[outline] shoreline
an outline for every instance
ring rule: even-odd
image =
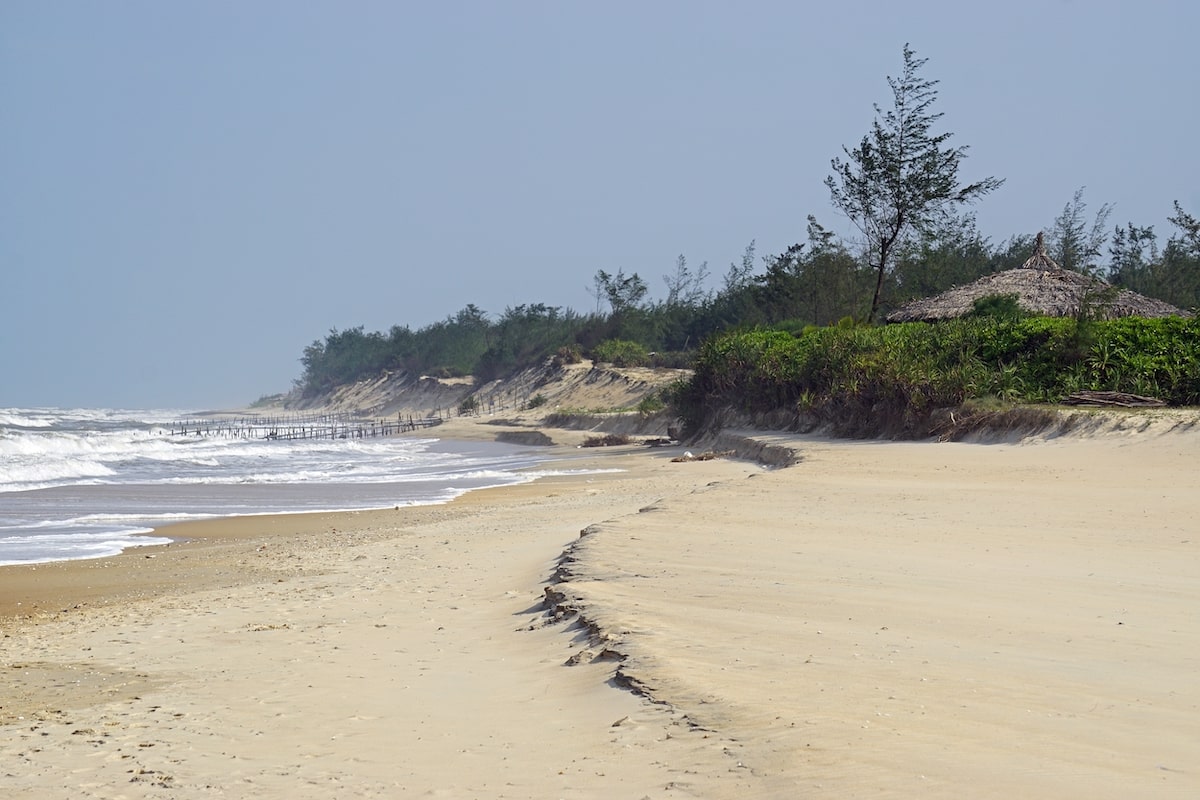
[[[140,545],[112,555],[19,564],[0,565],[0,621],[7,618],[33,621],[94,603],[108,604],[169,591],[175,584],[192,584],[202,580],[203,569],[189,570],[198,560],[190,551],[219,545],[230,547],[234,541],[298,534],[307,535],[335,526],[343,515],[379,515],[378,525],[396,521],[390,516],[397,512],[405,513],[405,524],[418,524],[433,512],[423,512],[416,509],[441,508],[460,503],[469,496],[528,485],[524,482],[468,489],[450,500],[378,508],[272,512],[223,516],[166,523],[132,535],[170,539],[169,543]],[[441,435],[433,437],[424,429],[399,434],[400,438],[440,438],[452,443],[497,442],[496,429],[475,419],[460,419],[439,425]],[[565,468],[582,457],[577,447],[584,437],[582,432],[555,432],[559,442],[546,448],[547,456],[537,464],[519,471]],[[137,558],[156,563],[143,565]]]
[[[273,518],[270,529],[239,530],[222,524],[189,543],[131,552],[118,570],[145,582],[123,600],[48,613],[34,624],[2,616],[9,690],[0,726],[12,742],[0,748],[13,767],[0,786],[10,797],[77,797],[81,787],[141,782],[141,797],[168,786],[179,799],[249,792],[268,797],[403,795],[733,797],[883,794],[930,797],[1193,796],[1200,788],[1193,758],[1200,731],[1195,645],[1200,639],[1200,567],[1192,525],[1200,506],[1191,468],[1200,432],[1126,432],[992,445],[845,441],[761,433],[765,447],[800,447],[804,460],[785,470],[725,459],[672,464],[674,452],[632,447],[596,449],[581,459],[624,472],[556,476],[521,485],[472,492],[447,505],[329,515],[301,528],[302,515]],[[477,423],[466,435],[495,435]]]
[[[213,789],[275,797],[355,796],[433,791],[482,796],[592,795],[612,787],[641,796],[669,782],[673,773],[649,746],[679,722],[608,684],[612,665],[563,666],[577,643],[563,625],[547,625],[542,609],[543,589],[563,548],[594,520],[630,512],[681,486],[754,471],[741,461],[672,465],[666,454],[620,447],[589,455],[587,462],[624,471],[553,476],[527,484],[472,492],[446,505],[418,507],[412,518],[395,511],[270,517],[278,531],[249,531],[218,521],[185,524],[194,544],[163,547],[153,560],[135,553],[106,560],[136,584],[125,596],[5,626],[4,675],[9,682],[0,721],[7,742],[0,750],[12,767],[0,786],[9,797],[73,797],[80,787],[144,781],[147,789],[169,787],[181,797],[210,797]],[[711,742],[680,728],[695,757],[704,756]],[[458,768],[467,751],[486,755],[472,770]],[[398,763],[394,742],[405,743]],[[239,518],[254,526],[267,518]]]
[[[180,587],[195,588],[214,584],[213,568],[206,562],[233,557],[251,542],[263,547],[276,537],[308,537],[349,525],[382,529],[395,525],[412,526],[447,518],[471,515],[474,504],[486,502],[490,493],[502,493],[565,476],[554,475],[535,478],[531,481],[470,489],[447,501],[364,509],[243,514],[172,522],[135,535],[170,539],[170,543],[139,545],[115,555],[23,564],[0,565],[0,619],[37,622],[93,604],[107,605],[164,595]],[[560,445],[548,449],[549,456],[527,471],[553,470],[581,460],[576,450]],[[452,434],[443,438],[453,441],[492,441],[489,431],[479,431],[472,425],[448,426]]]

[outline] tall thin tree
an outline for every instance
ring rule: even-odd
[[[847,216],[866,238],[871,265],[877,272],[868,321],[874,321],[879,307],[885,274],[906,234],[930,227],[931,223],[963,204],[973,202],[1002,185],[1002,180],[991,177],[960,187],[957,173],[968,148],[947,146],[951,133],[933,133],[932,127],[943,115],[930,110],[937,97],[937,81],[923,78],[918,74],[928,59],[919,59],[907,43],[903,51],[904,69],[900,78],[887,77],[893,96],[893,107],[885,112],[875,104],[876,117],[871,130],[854,149],[843,148],[847,159],[832,159],[833,174],[826,178],[833,205]]]

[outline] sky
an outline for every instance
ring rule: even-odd
[[[1191,0],[1009,0],[1005,2],[629,2],[213,0],[0,0],[0,406],[210,409],[240,406],[292,387],[304,348],[333,329],[420,329],[474,303],[496,320],[508,307],[535,302],[588,313],[597,307],[590,290],[597,270],[637,272],[660,300],[679,254],[719,279],[752,240],[763,257],[804,239],[807,214],[848,235],[823,183],[833,159],[866,135],[909,43],[938,87],[939,126],[969,148],[959,179],[1002,178],[1005,185],[974,207],[979,228],[996,243],[1048,227],[1080,187],[1091,212],[1112,203],[1111,225],[1153,225],[1165,241],[1174,200],[1200,214],[1200,47],[1200,5]]]

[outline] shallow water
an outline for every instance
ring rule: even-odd
[[[163,524],[184,520],[250,514],[344,510],[445,502],[471,489],[525,482],[537,476],[527,470],[544,458],[541,450],[494,443],[462,443],[415,436],[297,441],[172,436],[170,426],[181,412],[92,409],[0,409],[0,565],[96,557],[117,554],[127,547],[166,543],[166,539],[142,535]]]

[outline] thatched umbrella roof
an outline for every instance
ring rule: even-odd
[[[975,300],[992,295],[1016,295],[1018,305],[1026,311],[1039,315],[1064,317],[1078,315],[1086,302],[1097,317],[1108,319],[1125,316],[1155,317],[1192,315],[1167,303],[1113,286],[1102,280],[1059,267],[1046,253],[1042,234],[1038,233],[1035,254],[1021,267],[985,276],[969,284],[952,288],[943,294],[910,302],[887,316],[887,322],[934,321],[965,316],[973,311]]]

